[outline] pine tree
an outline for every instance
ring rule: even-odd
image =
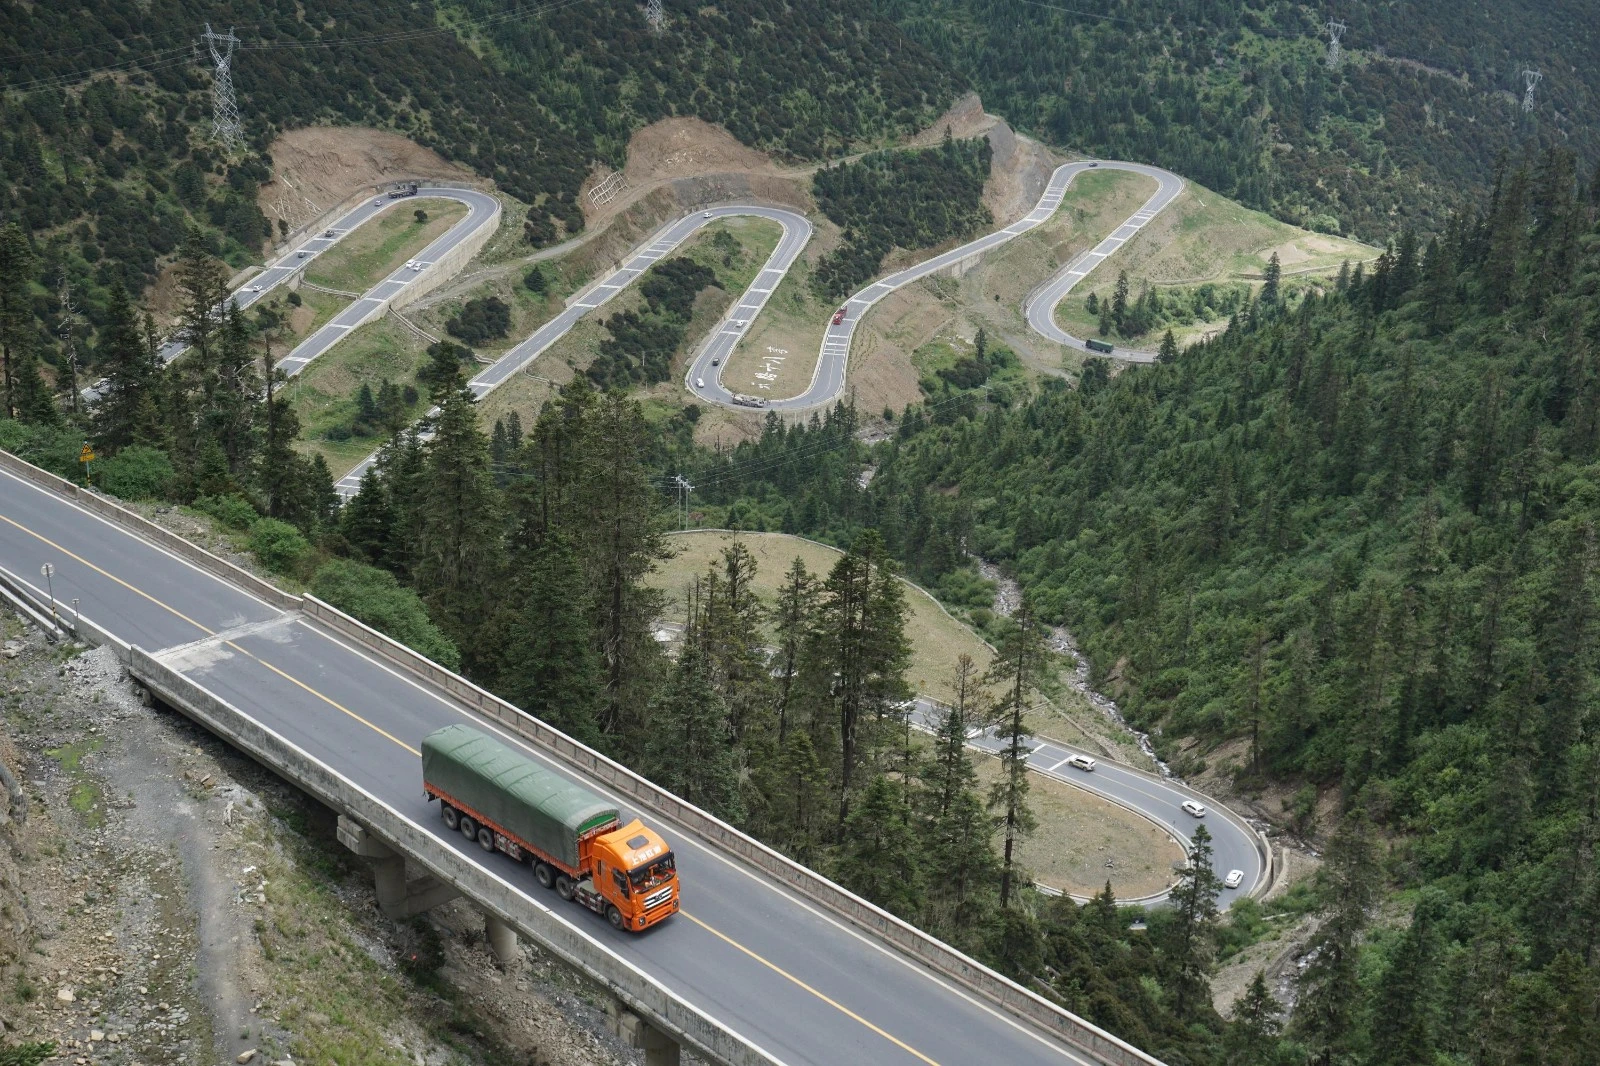
[[[1359,1034],[1356,1016],[1360,993],[1358,966],[1360,942],[1377,895],[1379,871],[1370,826],[1364,811],[1357,809],[1345,817],[1326,850],[1324,872],[1329,910],[1311,945],[1311,962],[1300,977],[1301,995],[1294,1012],[1292,1032],[1306,1047],[1313,1066],[1331,1066],[1343,1060]]]
[[[1179,350],[1173,333],[1169,328],[1163,336],[1158,353],[1158,363],[1169,364],[1175,362],[1179,354]]]
[[[578,554],[564,534],[555,533],[516,554],[515,573],[508,593],[511,609],[500,627],[500,652],[495,687],[498,694],[585,744],[598,745],[601,739],[596,714],[599,703],[601,666],[594,634],[591,597]]]
[[[1221,886],[1213,867],[1213,852],[1210,833],[1202,823],[1196,827],[1182,878],[1171,893],[1173,920],[1168,933],[1172,983],[1175,988],[1175,1011],[1181,1017],[1187,1017],[1189,1009],[1204,995],[1206,974],[1212,955],[1214,928],[1218,914],[1217,901]]]
[[[206,380],[213,372],[214,347],[224,324],[223,308],[228,296],[225,269],[206,250],[204,239],[197,230],[190,230],[180,249],[177,270],[180,305],[178,336],[192,349],[193,375]]]
[[[1407,1066],[1434,1061],[1434,1030],[1437,1005],[1434,968],[1434,936],[1424,901],[1413,910],[1411,923],[1390,954],[1388,965],[1373,990],[1370,1038],[1375,1054],[1371,1060],[1374,1066]]]
[[[1110,311],[1115,324],[1120,329],[1126,318],[1128,309],[1129,281],[1126,270],[1121,270],[1114,287]]]
[[[1243,995],[1235,1006],[1233,1019],[1225,1034],[1223,1050],[1228,1066],[1272,1066],[1279,1061],[1278,1049],[1282,1008],[1267,986],[1264,971],[1258,970]]]
[[[148,343],[125,288],[119,284],[112,287],[97,349],[97,361],[105,370],[106,383],[102,388],[93,413],[93,425],[96,438],[102,449],[110,453],[132,444],[156,444],[160,441],[158,421],[158,376],[161,369],[158,355]]]
[[[62,426],[62,417],[49,387],[43,378],[36,353],[31,348],[23,346],[13,350],[13,392],[11,397],[16,419],[26,423],[53,428]]]
[[[6,225],[0,232],[0,390],[4,417],[18,418],[17,389],[17,376],[23,353],[33,351],[33,309],[29,291],[35,260],[27,238],[15,222]]]
[[[802,558],[797,556],[786,573],[783,586],[779,589],[773,620],[774,638],[778,644],[775,665],[776,681],[777,743],[781,748],[787,740],[791,694],[800,664],[800,658],[817,606],[816,578],[808,570]]]
[[[900,789],[885,776],[875,776],[845,823],[834,873],[841,884],[903,919],[915,920],[924,906],[924,889],[920,841],[912,823],[912,813]]]
[[[1264,308],[1274,308],[1280,303],[1281,264],[1277,253],[1273,252],[1263,272],[1263,284],[1258,297],[1258,304]]]
[[[417,526],[413,580],[430,609],[430,613],[463,652],[463,662],[470,665],[490,651],[474,638],[481,621],[484,590],[494,588],[501,572],[501,502],[492,480],[487,440],[477,426],[475,404],[463,388],[444,395],[434,437],[426,446],[426,464],[420,480],[422,506]]]
[[[340,530],[351,547],[373,565],[387,569],[394,569],[397,543],[396,517],[391,504],[390,492],[383,478],[381,463],[375,463],[363,473],[357,493],[344,507],[341,515]]]
[[[644,740],[646,773],[651,779],[687,801],[737,825],[746,815],[740,794],[738,761],[729,726],[727,706],[715,688],[711,658],[703,640],[697,637],[688,641],[663,691],[650,703],[650,727]]]
[[[1007,626],[985,680],[1003,691],[997,710],[1000,716],[996,736],[1006,743],[1000,754],[1002,773],[992,786],[988,802],[1003,836],[1000,900],[1002,909],[1010,905],[1014,884],[1021,879],[1015,852],[1017,841],[1032,832],[1037,823],[1027,803],[1029,789],[1028,760],[1032,751],[1031,738],[1024,720],[1030,697],[1036,692],[1048,693],[1055,688],[1045,627],[1037,620],[1029,603],[1023,602]]]

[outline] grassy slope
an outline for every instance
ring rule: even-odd
[[[305,273],[306,280],[314,284],[348,291],[363,292],[423,250],[429,243],[446,232],[466,214],[466,207],[458,202],[444,199],[406,199],[340,240],[330,251],[314,260]],[[414,217],[415,210],[426,211],[427,221],[419,224]]]
[[[1129,897],[1155,892],[1166,885],[1172,863],[1181,858],[1177,845],[1146,820],[1070,786],[1041,777],[1033,777],[1033,803],[1041,828],[1024,848],[1023,859],[1032,876],[1046,884],[1083,896],[1099,890],[1109,875],[1119,895]],[[772,604],[790,563],[798,556],[815,575],[825,578],[842,553],[833,548],[785,534],[700,531],[673,535],[669,541],[678,554],[647,578],[647,584],[667,591],[667,620],[675,620],[682,610],[684,589],[720,559],[720,552],[737,537],[758,560],[754,588],[761,601]],[[908,632],[913,649],[908,679],[914,690],[940,699],[949,698],[948,676],[958,655],[969,654],[983,667],[992,654],[980,636],[945,612],[929,594],[914,586],[907,586]],[[1053,707],[1035,716],[1040,731],[1083,740],[1070,729],[1067,716]],[[974,756],[986,783],[994,774],[995,760]]]
[[[682,406],[683,396],[679,376],[686,354],[695,350],[733,302],[745,291],[777,244],[782,232],[776,224],[762,219],[738,218],[717,221],[701,230],[675,253],[712,267],[724,288],[706,290],[698,296],[682,349],[674,361],[674,374],[665,382],[644,391],[643,398],[651,405],[667,404]],[[636,285],[631,286],[597,312],[590,314],[525,370],[507,382],[484,401],[484,417],[490,421],[512,409],[518,410],[525,426],[531,424],[543,402],[557,384],[564,383],[587,366],[608,334],[601,323],[610,315],[645,305]],[[711,243],[718,232],[728,232],[738,243],[739,249],[729,264]],[[564,260],[553,260],[544,265],[547,271],[557,268]]]

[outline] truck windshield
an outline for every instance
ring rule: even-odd
[[[635,890],[645,890],[656,886],[670,879],[673,875],[675,868],[674,854],[668,853],[648,863],[635,868],[628,875]]]

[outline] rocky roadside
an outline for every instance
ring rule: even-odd
[[[601,994],[557,962],[525,947],[522,963],[503,971],[491,962],[480,917],[461,900],[406,923],[390,922],[377,911],[368,869],[335,842],[333,814],[169,710],[145,708],[110,651],[52,647],[7,615],[0,619],[0,759],[20,783],[26,806],[10,819],[0,805],[0,1043],[53,1042],[53,1063],[118,1066],[210,1066],[217,1063],[293,1064],[335,1062],[367,1066],[585,1066],[639,1061],[608,1034]]]

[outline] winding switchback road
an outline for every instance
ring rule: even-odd
[[[710,360],[714,351],[729,352],[748,327],[811,238],[812,226],[804,216],[790,210],[752,205],[728,205],[692,212],[658,232],[651,241],[605,278],[580,292],[560,313],[467,383],[475,398],[480,400],[519,372],[573,328],[579,320],[620,293],[658,261],[672,253],[692,235],[718,219],[744,216],[762,218],[777,222],[783,229],[782,237],[755,279],[703,350],[698,360]],[[340,496],[348,499],[357,494],[362,477],[377,459],[377,450],[335,483]]]
[[[1163,169],[1141,164],[1102,160],[1098,165],[1102,169],[1129,171],[1154,178],[1158,183],[1157,190],[1144,205],[1112,233],[1093,248],[1076,257],[1033,293],[1024,304],[1024,313],[1030,327],[1048,340],[1089,352],[1086,342],[1067,333],[1056,324],[1054,314],[1056,308],[1073,287],[1122,246],[1176,198],[1183,189],[1182,179]],[[1155,353],[1135,350],[1113,350],[1109,356],[1127,361],[1148,363],[1155,361]],[[1088,164],[1071,164],[1079,174]]]
[[[1072,287],[1166,207],[1184,188],[1181,179],[1167,171],[1146,165],[1107,160],[1066,163],[1055,170],[1034,209],[1013,224],[865,286],[844,303],[841,321],[827,325],[810,385],[794,397],[767,400],[764,408],[781,411],[805,410],[833,402],[843,393],[847,375],[848,356],[856,328],[874,305],[897,290],[930,275],[993,250],[1048,221],[1059,208],[1074,177],[1093,168],[1140,173],[1158,180],[1158,191],[1111,235],[1068,265],[1038,292],[1026,308],[1030,325],[1049,339],[1082,349],[1085,343],[1061,331],[1050,319],[1055,307]],[[708,376],[712,354],[708,349],[696,358],[686,379],[692,393],[708,402],[732,406],[734,396],[720,381],[720,369]],[[1140,361],[1152,361],[1150,353],[1126,353],[1120,357]],[[726,352],[721,352],[722,367],[726,367]],[[1042,311],[1042,319],[1035,321],[1034,313]]]
[[[1263,889],[1270,870],[1264,839],[1239,816],[1175,780],[1142,771],[1049,739],[1029,738],[1028,767],[1036,772],[1098,796],[1148,818],[1189,851],[1194,827],[1203,820],[1213,839],[1213,865],[1219,880],[1235,869],[1244,874],[1240,886],[1222,889],[1217,902],[1222,909]],[[935,732],[944,709],[925,699],[919,699],[913,707],[913,724],[927,732]],[[969,733],[968,746],[991,755],[998,755],[1010,742],[996,736],[993,727]],[[1149,896],[1120,902],[1155,906],[1168,898],[1170,889]],[[1095,769],[1087,772],[1071,764],[1074,755],[1087,755],[1095,759]],[[1191,800],[1201,803],[1208,813],[1198,818],[1183,810],[1182,803]]]

